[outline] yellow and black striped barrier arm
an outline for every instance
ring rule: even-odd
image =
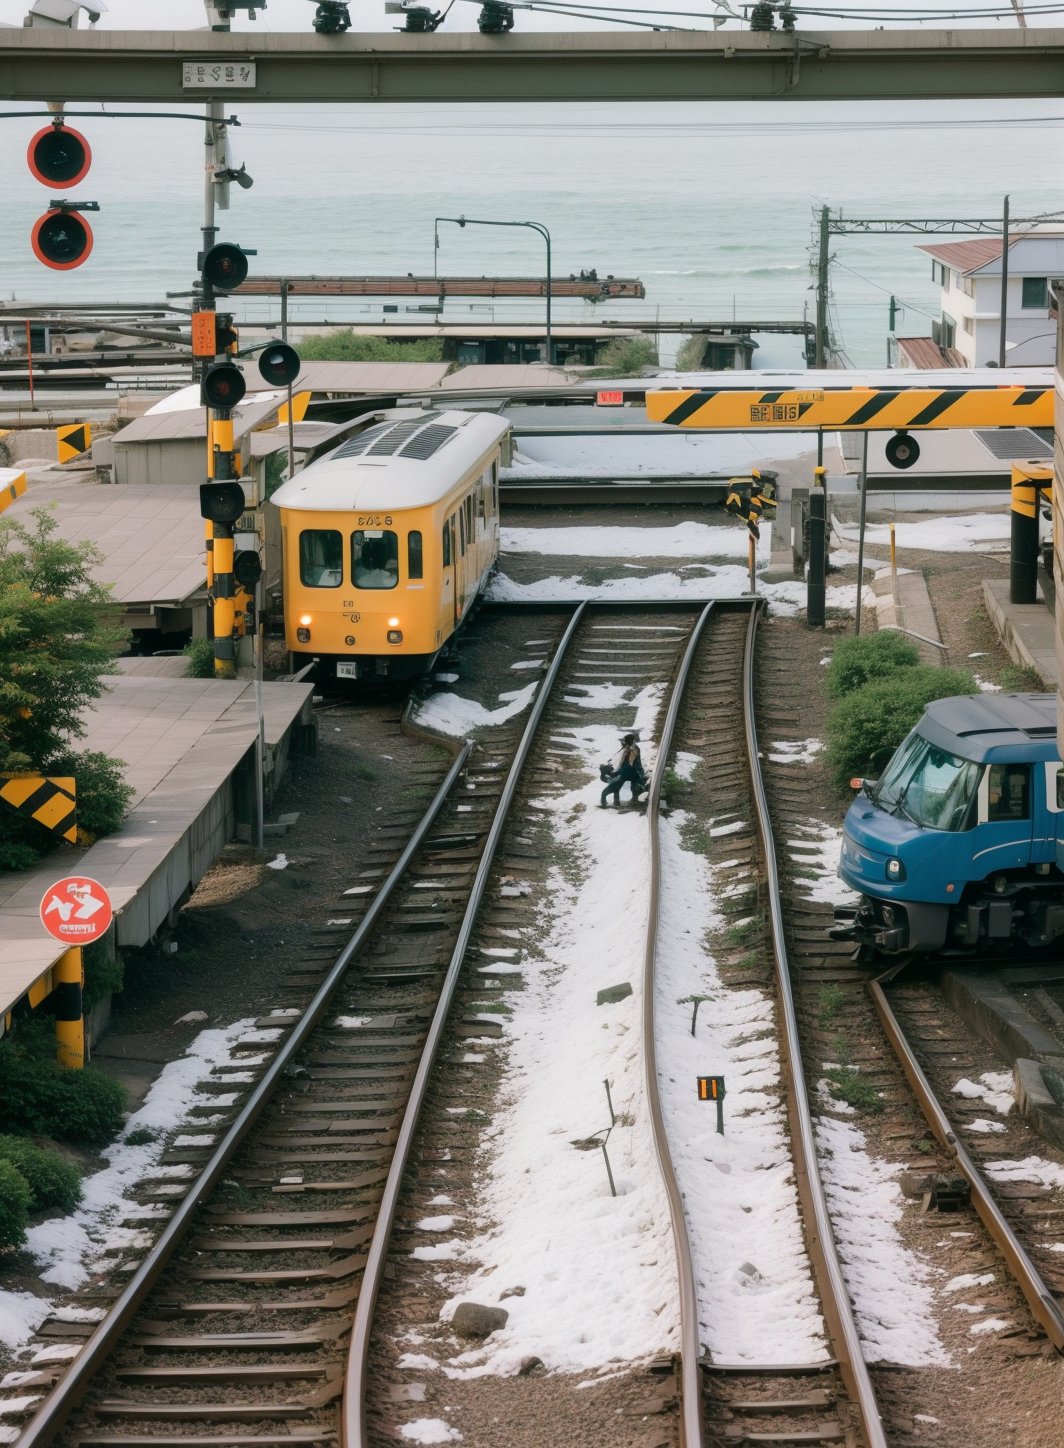
[[[11,474],[12,470],[0,469],[0,513],[26,492],[27,482],[25,472],[20,472],[12,478]],[[5,472],[8,477],[2,477]]]
[[[851,387],[772,390],[716,388],[646,392],[646,408],[648,421],[695,429],[744,431],[764,427],[797,430],[892,430],[1013,427],[1052,428],[1054,420],[1052,387],[990,386],[975,387]]]
[[[74,777],[49,777],[32,773],[0,774],[0,801],[72,844],[77,842],[76,819],[76,790]]]
[[[65,463],[85,452],[91,445],[91,428],[89,423],[63,425],[56,429],[58,456],[59,463]]]

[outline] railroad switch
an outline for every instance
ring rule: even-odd
[[[931,1181],[930,1189],[925,1195],[922,1209],[926,1211],[931,1207],[941,1212],[954,1212],[966,1210],[970,1207],[970,1185],[964,1177],[949,1177],[943,1174],[936,1174]]]

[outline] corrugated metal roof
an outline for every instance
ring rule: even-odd
[[[450,364],[445,362],[366,362],[344,361],[304,361],[292,387],[295,392],[371,394],[429,389],[435,387],[448,372]],[[250,393],[269,389],[270,385],[263,379],[254,363],[241,362]]]
[[[491,389],[506,388],[567,386],[580,379],[580,372],[567,372],[557,368],[548,368],[542,364],[492,365],[472,364],[461,368],[441,381],[439,385],[440,390],[459,391],[487,388]]]
[[[1009,238],[1009,271],[1016,274],[1040,275],[1049,274],[1064,266],[1064,234],[1039,232],[1035,233],[1017,233]],[[953,269],[967,275],[983,270],[990,274],[1000,273],[1001,237],[979,237],[959,242],[945,242],[922,245],[918,248]]]
[[[197,407],[192,409],[151,412],[136,420],[114,435],[114,445],[118,447],[139,443],[179,440],[193,438],[206,438],[205,408]],[[244,402],[234,412],[234,438],[239,439],[276,413],[280,404],[274,396],[270,400]]]
[[[198,486],[178,483],[103,485],[65,480],[30,483],[26,493],[10,505],[6,517],[17,517],[40,505],[54,503],[58,537],[66,541],[90,541],[99,549],[103,560],[90,571],[97,580],[113,585],[115,600],[127,607],[151,604],[180,605],[205,587],[205,547]]]
[[[922,370],[938,369],[944,366],[950,365],[940,345],[929,337],[899,337],[895,338],[900,351],[907,359],[912,368]]]

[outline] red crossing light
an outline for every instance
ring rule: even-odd
[[[27,151],[27,161],[31,172],[38,181],[49,187],[63,189],[76,185],[85,177],[91,166],[92,154],[88,141],[77,131],[64,125],[49,125],[35,134],[30,141]]]
[[[52,269],[67,270],[78,267],[88,258],[93,246],[93,234],[87,221],[75,211],[56,208],[45,213],[35,224],[31,234],[31,246],[38,260]]]

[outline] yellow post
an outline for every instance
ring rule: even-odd
[[[889,525],[889,540],[892,588],[892,596],[896,598],[897,592],[897,570],[895,524],[892,520]]]
[[[213,548],[215,579],[214,628],[215,650],[215,677],[232,679],[236,677],[235,652],[233,641],[235,622],[235,600],[233,585],[234,546],[232,528],[227,525],[214,524],[215,536]]]
[[[85,1066],[85,1036],[83,1010],[83,986],[84,976],[82,947],[72,947],[63,954],[54,968],[55,989],[57,1057],[59,1065],[67,1068],[80,1069]]]

